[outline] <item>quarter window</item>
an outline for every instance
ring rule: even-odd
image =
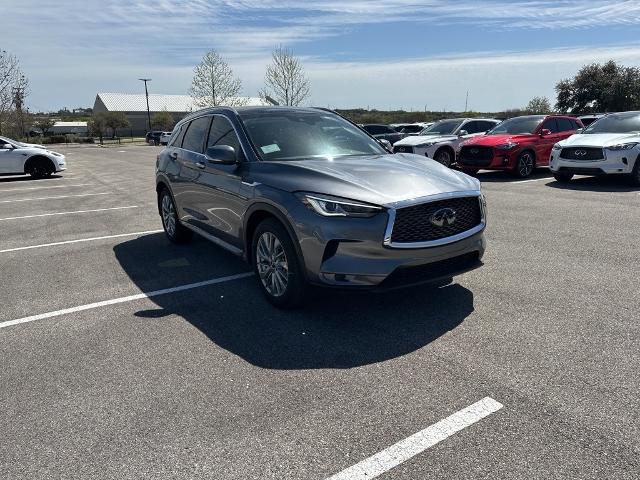
[[[210,116],[206,116],[195,119],[191,122],[188,127],[182,143],[182,148],[188,150],[199,153],[203,153],[203,148],[209,125],[211,118]]]
[[[169,146],[180,147],[182,146],[182,144],[186,130],[186,128],[185,124],[184,124],[180,126],[178,130],[173,136],[169,143]]]

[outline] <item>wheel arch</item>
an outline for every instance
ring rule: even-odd
[[[447,143],[442,145],[441,145],[435,150],[434,155],[434,160],[436,156],[437,157],[438,153],[443,150],[447,150],[450,152],[451,156],[451,162],[452,164],[456,162],[456,153],[454,148],[451,144]]]
[[[24,173],[28,175],[30,167],[36,162],[41,161],[48,162],[52,168],[52,172],[56,172],[56,166],[53,160],[44,155],[38,154],[34,154],[26,159],[24,166]]]

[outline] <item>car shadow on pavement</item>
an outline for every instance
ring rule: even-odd
[[[417,287],[385,293],[357,293],[323,289],[313,294],[308,303],[296,310],[278,310],[264,299],[253,277],[150,298],[159,308],[142,310],[134,314],[143,321],[161,322],[164,316],[179,315],[202,332],[215,344],[261,368],[284,369],[352,368],[396,358],[420,349],[461,324],[474,310],[472,292],[458,284],[439,288]],[[201,239],[184,246],[172,246],[161,233],[141,237],[115,245],[114,252],[125,272],[144,291],[172,287],[246,271],[248,267],[238,258]],[[178,265],[176,255],[190,265],[179,275],[168,275],[161,265]]]
[[[583,191],[602,192],[640,192],[640,187],[636,187],[631,185],[626,177],[622,175],[608,175],[610,176],[590,177],[581,177],[572,179],[570,182],[563,183],[555,181],[546,184],[546,186],[558,189]]]
[[[9,183],[26,181],[33,182],[38,182],[44,180],[57,179],[61,179],[65,178],[61,175],[57,175],[55,174],[43,179],[35,179],[29,175],[25,175],[21,174],[22,175],[8,176],[0,176],[0,183]]]
[[[484,183],[516,182],[526,180],[534,180],[546,178],[553,179],[549,169],[545,168],[537,168],[532,173],[532,174],[525,178],[518,178],[514,176],[509,172],[505,171],[488,171],[482,170],[475,175],[475,177]]]

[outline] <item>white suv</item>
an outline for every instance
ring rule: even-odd
[[[48,150],[42,146],[22,143],[5,137],[0,137],[0,175],[11,174],[29,174],[35,178],[43,178],[66,169],[65,156],[59,153]]]
[[[413,153],[431,158],[448,167],[454,163],[458,152],[460,143],[465,140],[483,134],[497,125],[500,121],[493,119],[471,118],[459,118],[439,121],[421,131],[418,135],[410,136],[398,141],[394,145],[394,153]]]
[[[611,114],[603,117],[590,125],[581,132],[555,144],[551,153],[549,166],[556,180],[560,182],[567,182],[571,180],[574,174],[585,175],[593,175],[616,174],[628,175],[633,185],[640,186],[640,111]]]

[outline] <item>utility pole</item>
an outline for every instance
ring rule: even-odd
[[[24,87],[12,87],[13,101],[15,105],[17,120],[19,125],[20,131],[20,136],[23,137],[24,135],[24,122],[22,109],[23,105],[24,95]]]
[[[139,78],[139,80],[144,82],[145,86],[146,103],[147,107],[148,125],[148,131],[151,131],[151,121],[149,103],[149,97],[147,85],[147,82],[151,81],[153,79],[147,78]]]
[[[466,95],[465,106],[465,110],[463,111],[467,112],[468,108],[468,100],[469,96],[469,92],[467,89]]]

